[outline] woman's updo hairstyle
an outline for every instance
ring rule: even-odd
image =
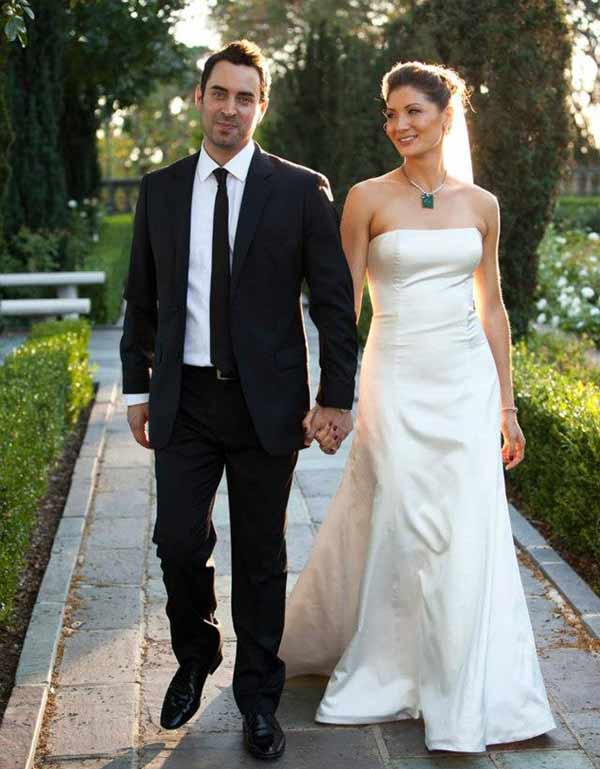
[[[416,61],[395,64],[384,76],[382,80],[382,97],[387,102],[391,93],[399,87],[410,86],[421,92],[442,111],[447,107],[453,96],[458,95],[462,103],[468,102],[468,95],[465,81],[452,69],[439,65],[427,64]]]

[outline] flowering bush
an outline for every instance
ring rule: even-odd
[[[537,323],[566,331],[588,334],[600,347],[600,234],[595,232],[569,231],[558,233],[553,227],[549,227],[539,247],[539,261],[537,297]]]

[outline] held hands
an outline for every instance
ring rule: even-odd
[[[509,470],[517,466],[524,458],[526,441],[523,433],[518,423],[516,414],[512,411],[503,411],[501,429],[503,437],[502,456],[505,465],[505,469]]]
[[[337,409],[317,405],[308,412],[303,422],[305,434],[305,446],[309,446],[316,437],[322,452],[329,454],[335,454],[342,442],[353,429],[352,412],[341,412]]]
[[[145,448],[149,449],[151,448],[146,431],[146,427],[149,417],[149,405],[148,402],[130,406],[127,408],[127,420],[133,436],[138,443]]]

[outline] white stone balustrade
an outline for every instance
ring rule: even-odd
[[[78,285],[88,285],[103,284],[107,278],[104,271],[87,271],[83,272],[17,273],[0,274],[0,288],[56,286],[57,299],[7,299],[0,301],[0,316],[48,316],[61,315],[67,318],[78,318],[80,314],[89,314],[91,310],[91,302],[89,298],[78,298]]]

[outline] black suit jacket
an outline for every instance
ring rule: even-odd
[[[307,353],[300,298],[302,281],[306,280],[310,293],[310,314],[319,330],[321,379],[317,400],[324,405],[345,408],[352,407],[357,358],[357,344],[352,282],[339,237],[338,218],[330,199],[327,179],[317,173],[263,152],[257,145],[249,170],[240,211],[233,255],[230,305],[232,340],[244,395],[262,447],[271,454],[284,454],[303,447],[302,419],[309,407]],[[168,444],[179,403],[186,319],[192,189],[199,153],[143,177],[136,211],[129,272],[124,295],[127,302],[121,348],[124,393],[150,392],[149,438],[154,449]]]

